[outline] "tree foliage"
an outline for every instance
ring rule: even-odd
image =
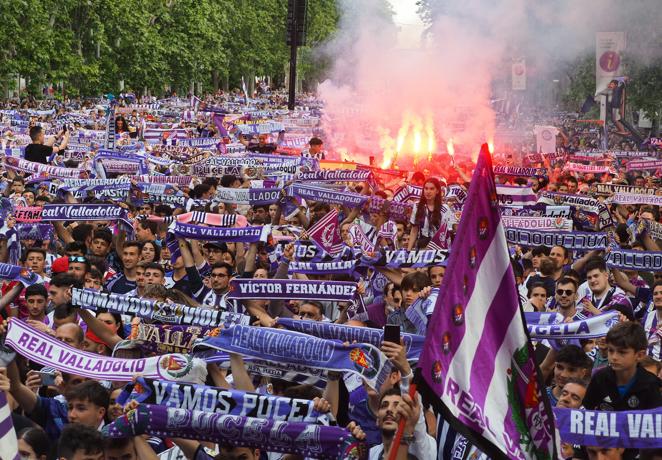
[[[242,77],[269,75],[277,81],[283,81],[289,56],[285,40],[288,0],[0,0],[0,87],[8,85],[18,76],[25,79],[31,92],[36,93],[46,84],[61,84],[69,94],[95,95],[104,92],[117,92],[121,82],[133,91],[161,94],[168,87],[185,94],[194,82],[209,91],[224,82],[237,87]],[[338,17],[334,0],[309,1],[308,16],[308,46],[302,49],[303,63],[299,74],[305,77],[320,70],[314,62],[310,48],[326,40],[336,28]]]

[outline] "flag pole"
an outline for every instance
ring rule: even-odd
[[[396,460],[397,452],[399,448],[404,431],[406,420],[405,418],[401,418],[394,439],[392,443],[389,451],[388,460]],[[415,381],[410,384],[409,389],[409,395],[412,400],[416,397],[416,393],[417,385]]]

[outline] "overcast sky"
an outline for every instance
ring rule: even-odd
[[[419,17],[416,12],[416,0],[389,0],[392,5],[395,12],[395,16],[394,21],[400,29],[399,40],[399,46],[402,48],[408,48],[417,47],[420,43],[420,35],[423,29],[423,25]]]

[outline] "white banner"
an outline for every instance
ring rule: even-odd
[[[534,128],[534,133],[536,136],[536,144],[537,152],[542,154],[547,153],[551,153],[556,152],[556,137],[559,131],[556,127],[552,126],[540,126],[536,125]]]
[[[604,90],[612,79],[623,74],[623,66],[621,54],[624,50],[626,46],[626,39],[625,32],[596,32],[596,94]]]
[[[526,63],[525,58],[521,57],[522,58],[514,58],[512,65],[512,90],[517,91],[521,91],[526,90]]]

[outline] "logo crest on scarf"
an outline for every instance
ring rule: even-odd
[[[178,379],[184,377],[191,371],[193,363],[191,359],[186,357],[183,355],[163,355],[158,362],[158,368],[164,371],[165,375],[165,378],[169,377],[174,379]]]
[[[366,369],[370,368],[366,354],[359,348],[355,348],[350,352],[349,356],[351,361],[356,364],[357,368],[360,367]]]

